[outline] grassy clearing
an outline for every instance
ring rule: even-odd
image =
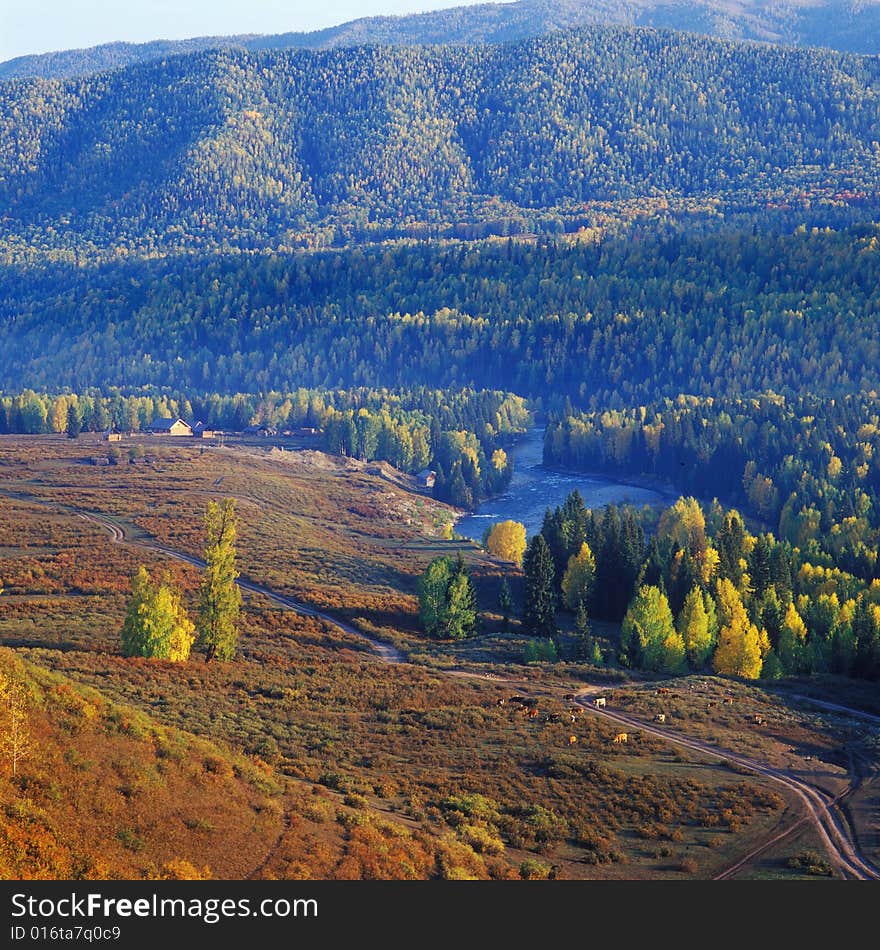
[[[94,692],[103,702],[193,742],[211,742],[222,759],[264,769],[264,829],[225,863],[219,851],[208,861],[213,874],[291,877],[712,877],[770,833],[783,816],[787,804],[767,782],[676,751],[657,737],[615,747],[613,725],[578,711],[573,723],[563,694],[596,677],[635,715],[653,715],[656,687],[570,663],[525,667],[519,632],[500,633],[500,617],[491,618],[482,636],[463,645],[429,643],[417,631],[415,580],[431,557],[462,548],[471,564],[484,609],[496,603],[499,566],[470,546],[438,538],[449,510],[388,481],[311,452],[283,458],[257,451],[150,442],[141,464],[97,467],[85,460],[106,447],[94,440],[0,438],[0,572],[6,590],[0,603],[0,640],[39,673]],[[253,580],[357,620],[365,631],[396,642],[415,663],[383,665],[359,641],[322,622],[283,611],[259,596],[246,596],[240,657],[232,664],[167,664],[121,657],[118,637],[130,576],[139,563],[172,573],[192,606],[198,579],[195,569],[132,547],[113,544],[106,531],[77,517],[77,509],[109,513],[128,534],[145,533],[170,546],[199,555],[203,542],[201,520],[207,498],[237,497],[240,516],[240,567]],[[710,691],[742,690],[741,703],[762,704],[782,721],[783,703],[756,690],[706,678],[707,685],[681,687],[669,708],[677,726],[767,755],[767,732],[755,733],[726,707],[703,718]],[[157,806],[147,833],[145,821],[117,824],[108,873],[156,874],[179,839]],[[804,719],[797,735],[776,736],[776,744],[837,742],[817,721]],[[97,819],[65,786],[59,790],[57,816],[76,807],[84,829]],[[535,717],[499,703],[514,691],[540,697]],[[61,751],[68,746],[56,716],[49,715],[43,728]],[[152,775],[148,757],[137,755],[129,773]],[[186,834],[205,833],[201,811]]]

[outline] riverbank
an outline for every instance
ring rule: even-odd
[[[506,491],[481,503],[475,510],[457,517],[454,529],[457,535],[480,542],[487,526],[500,520],[515,520],[524,524],[530,537],[539,531],[546,511],[561,505],[572,491],[578,489],[588,508],[603,508],[611,504],[662,507],[679,497],[674,488],[655,479],[632,477],[622,482],[601,473],[590,473],[545,467],[543,463],[543,429],[535,427],[510,448],[514,464],[514,474]]]

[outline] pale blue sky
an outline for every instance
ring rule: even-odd
[[[92,46],[117,40],[139,42],[157,39],[180,39],[198,36],[255,33],[265,34],[313,30],[365,16],[402,14],[471,4],[482,0],[322,0],[318,2],[302,0],[0,0],[0,61],[28,54]]]

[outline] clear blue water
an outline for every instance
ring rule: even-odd
[[[486,527],[498,521],[515,520],[524,524],[530,537],[540,530],[546,509],[561,505],[573,489],[579,490],[588,508],[598,508],[611,504],[655,504],[663,500],[663,495],[654,490],[620,483],[610,479],[552,471],[543,467],[542,460],[544,430],[536,428],[527,433],[512,449],[514,461],[514,474],[507,492],[481,504],[475,512],[460,519],[455,526],[456,534],[481,542]]]

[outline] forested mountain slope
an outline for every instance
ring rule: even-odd
[[[831,184],[861,196],[876,193],[880,162],[880,59],[828,52],[754,46],[649,30],[595,28],[494,47],[359,48],[317,52],[208,52],[71,81],[28,80],[0,85],[0,234],[10,247],[108,247],[118,251],[224,246],[295,245],[305,232],[325,242],[345,242],[381,225],[401,230],[427,222],[438,228],[463,221],[499,222],[502,233],[534,227],[560,231],[591,202],[658,196],[715,196],[751,202]]]
[[[263,49],[305,48],[318,49],[369,44],[390,45],[465,44],[511,42],[558,30],[596,24],[655,27],[681,30],[729,39],[750,40],[798,46],[818,46],[859,53],[880,54],[880,3],[849,0],[804,0],[794,3],[753,0],[695,0],[691,2],[652,0],[522,0],[512,3],[489,3],[397,17],[383,16],[364,18],[314,32],[193,38],[186,40],[161,40],[140,44],[117,42],[90,48],[19,57],[0,64],[0,80],[19,78],[70,78],[198,50],[222,48]],[[158,35],[167,27],[157,23]]]
[[[737,396],[758,391],[836,395],[880,388],[880,230],[867,225],[840,231],[804,230],[788,235],[754,235],[747,231],[608,239],[599,244],[497,240],[446,245],[400,245],[294,255],[252,254],[113,263],[97,266],[0,267],[5,293],[0,296],[0,388],[80,389],[91,386],[173,386],[190,392],[292,390],[302,386],[467,386],[511,390],[561,408],[566,397],[580,407],[631,406],[678,393]]]

